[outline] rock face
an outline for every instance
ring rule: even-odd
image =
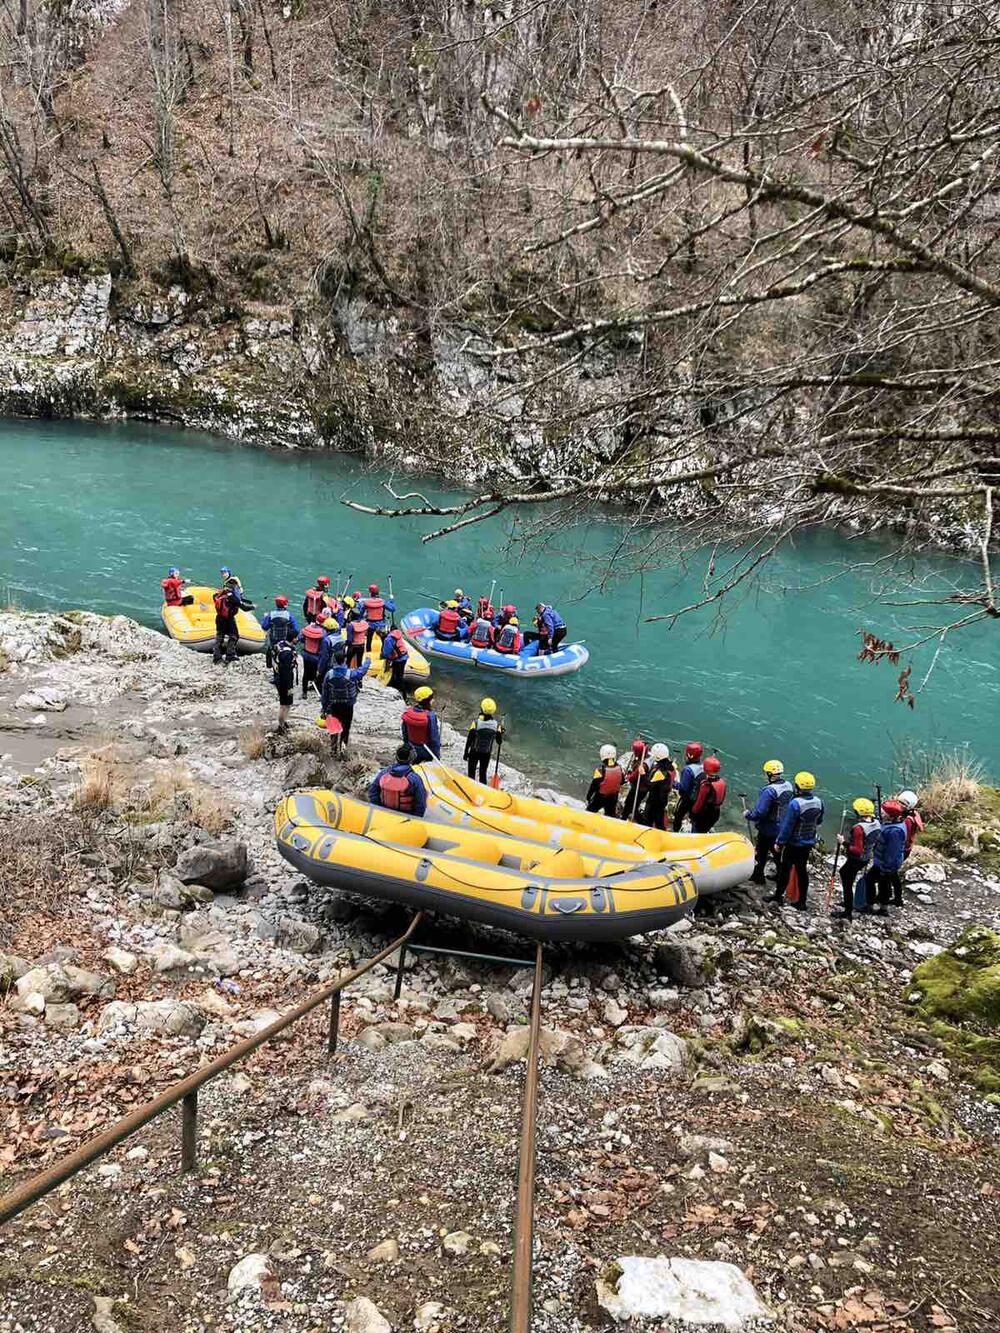
[[[615,1266],[619,1273],[611,1280],[599,1279],[597,1283],[598,1302],[617,1322],[635,1318],[668,1319],[691,1325],[720,1325],[729,1330],[740,1330],[751,1320],[771,1318],[770,1311],[763,1305],[754,1288],[740,1269],[728,1263],[680,1258],[622,1256]]]
[[[1000,1026],[1000,934],[982,926],[973,926],[965,931],[954,944],[918,965],[914,970],[907,994],[916,1000],[922,1013],[928,1016],[958,1021],[975,1020],[984,1021],[991,1026]]]
[[[219,840],[201,844],[183,851],[178,858],[175,870],[177,878],[184,884],[199,884],[213,890],[222,892],[240,887],[247,878],[248,870],[247,849],[245,843],[235,840]]]

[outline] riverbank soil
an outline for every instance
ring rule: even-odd
[[[551,1333],[614,1328],[599,1294],[615,1286],[624,1254],[722,1261],[742,1270],[780,1330],[993,1330],[999,1325],[1000,1109],[988,1096],[1000,1067],[990,1027],[988,968],[972,987],[985,1004],[978,1018],[937,1012],[941,994],[921,965],[988,955],[989,938],[961,932],[1000,925],[1000,881],[935,858],[912,869],[903,910],[841,928],[826,917],[822,878],[806,913],[768,910],[750,885],[669,931],[610,949],[547,949],[542,1021],[547,1029],[537,1142],[535,1329]],[[398,698],[366,685],[349,759],[334,763],[316,741],[315,704],[297,705],[288,737],[268,731],[277,706],[259,657],[222,669],[125,620],[0,615],[3,839],[0,962],[1,1189],[26,1179],[402,931],[405,914],[308,885],[276,855],[269,820],[284,791],[318,781],[357,792],[397,743]],[[162,1330],[505,1330],[529,973],[521,968],[417,957],[394,1003],[391,968],[381,965],[345,994],[338,1054],[326,1055],[324,1010],[201,1091],[197,1171],[179,1175],[179,1117],[171,1111],[8,1225],[0,1255],[0,1332],[145,1333]],[[530,951],[513,938],[441,921],[426,938],[518,956]],[[688,1325],[651,1315],[631,1327],[675,1331]],[[445,757],[456,759],[461,738],[447,731]]]

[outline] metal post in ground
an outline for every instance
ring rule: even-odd
[[[400,947],[396,975],[394,991],[394,1001],[400,998],[403,980],[406,956],[407,951],[405,945]]]
[[[514,1251],[512,1272],[510,1333],[530,1333],[532,1318],[533,1224],[535,1173],[535,1146],[538,1086],[538,1071],[543,950],[539,943],[536,950],[525,1080],[522,1106],[517,1197],[514,1231]]]
[[[182,1096],[182,1149],[181,1168],[182,1174],[196,1169],[197,1149],[198,1093],[196,1088]]]
[[[340,993],[338,990],[331,998],[328,1035],[328,1052],[331,1056],[336,1053],[339,1033],[340,999]]]

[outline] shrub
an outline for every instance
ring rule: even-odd
[[[242,728],[239,734],[239,747],[244,756],[251,760],[260,759],[264,753],[266,744],[266,731],[259,723],[250,726]]]
[[[917,790],[924,819],[932,824],[946,819],[964,804],[975,801],[979,796],[982,783],[983,766],[962,752],[950,752],[932,757],[918,783]]]

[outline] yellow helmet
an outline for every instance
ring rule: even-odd
[[[336,620],[332,616],[326,618],[323,622],[323,627],[329,631],[333,631],[339,629],[339,626]]]
[[[414,693],[414,698],[416,702],[426,702],[432,698],[434,692],[431,687],[425,685],[417,688]]]
[[[482,699],[480,706],[480,711],[487,716],[491,716],[495,714],[497,710],[497,704],[492,698],[487,697]]]
[[[782,761],[775,759],[767,760],[763,765],[763,770],[764,774],[770,777],[779,776],[783,774],[783,765]]]
[[[455,599],[451,599],[446,602],[446,607],[449,609],[458,609],[458,603]]]
[[[811,773],[807,771],[800,771],[795,775],[794,782],[797,788],[804,791],[810,791],[814,789],[816,784],[815,776]]]
[[[854,800],[852,807],[855,812],[862,818],[871,817],[874,813],[875,809],[874,804],[870,799],[862,797]]]
[[[355,605],[355,601],[354,598],[348,595],[343,598],[343,603],[345,607],[349,609],[353,609]]]
[[[517,626],[519,625],[519,619],[515,616],[511,616],[508,622],[509,624]]]

